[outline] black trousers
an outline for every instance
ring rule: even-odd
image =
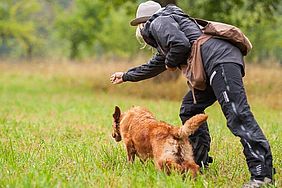
[[[198,104],[193,104],[193,99],[191,91],[187,93],[183,100],[180,111],[180,117],[183,123],[192,116],[199,113],[203,113],[206,108],[213,104],[217,99],[227,120],[227,125],[228,127],[234,135],[240,137],[244,150],[243,150],[252,179],[259,179],[263,180],[264,176],[272,179],[273,164],[272,163],[272,156],[269,144],[253,115],[248,104],[242,79],[241,66],[234,63],[226,63],[216,66],[211,73],[207,73],[209,83],[205,91],[195,90],[195,96]],[[200,127],[194,134],[189,137],[191,143],[193,147],[195,160],[197,164],[201,166],[206,165],[210,162],[210,158],[208,154],[210,147],[211,138],[210,137],[207,123],[203,123]]]

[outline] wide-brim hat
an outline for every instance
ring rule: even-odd
[[[160,9],[161,9],[161,5],[159,3],[152,1],[146,1],[148,2],[141,3],[138,7],[136,13],[136,18],[131,21],[130,24],[132,26],[136,26],[141,23],[145,23],[150,17]]]

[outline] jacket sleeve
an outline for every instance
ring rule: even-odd
[[[152,59],[146,64],[144,64],[140,66],[129,69],[122,77],[123,81],[130,81],[135,82],[143,80],[154,77],[155,76],[166,70],[165,63],[165,57],[162,55],[158,53],[159,54],[154,55]]]
[[[187,60],[191,50],[191,46],[189,41],[185,34],[180,30],[179,25],[172,17],[168,16],[160,16],[152,22],[151,29],[151,33],[154,38],[163,50],[167,52],[166,55],[165,64],[169,67],[179,67],[179,65],[188,63],[187,62]]]

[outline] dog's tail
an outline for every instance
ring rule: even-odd
[[[204,114],[200,114],[196,115],[192,117],[184,123],[184,124],[180,129],[179,127],[178,135],[180,138],[184,138],[187,137],[192,134],[198,129],[200,125],[206,121],[208,117],[208,115]]]

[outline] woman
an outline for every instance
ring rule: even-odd
[[[247,100],[242,80],[244,73],[244,66],[242,53],[239,49],[228,42],[220,39],[211,38],[201,46],[202,61],[208,82],[205,91],[195,89],[194,93],[197,103],[193,103],[193,97],[190,90],[183,99],[180,111],[180,117],[183,123],[195,114],[202,113],[205,109],[213,104],[217,100],[221,106],[223,112],[227,120],[227,125],[234,135],[240,136],[249,170],[251,174],[251,180],[244,186],[249,187],[259,187],[272,182],[273,171],[272,160],[272,156],[269,144],[250,110]],[[191,52],[191,47],[194,42],[203,33],[198,25],[178,7],[173,5],[169,5],[163,8],[157,3],[152,1],[148,1],[140,4],[137,10],[136,17],[131,23],[132,26],[137,26],[136,34],[138,38],[145,41],[145,43],[157,49],[158,53],[146,64],[131,69],[126,72],[117,72],[112,75],[110,79],[113,84],[119,84],[128,81],[135,82],[153,77],[168,69],[172,70],[176,68],[180,68],[187,63],[187,60]],[[194,155],[196,163],[201,166],[207,166],[213,160],[208,155],[210,148],[210,137],[207,123],[204,123],[195,134],[189,137],[194,149]]]

